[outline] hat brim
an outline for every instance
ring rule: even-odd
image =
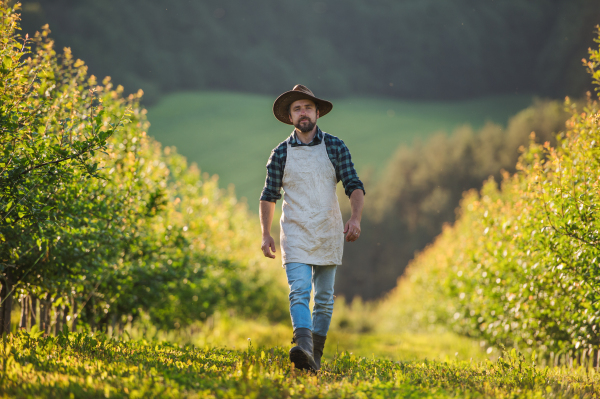
[[[292,90],[281,94],[275,101],[273,105],[273,112],[275,117],[282,122],[289,125],[293,125],[289,118],[289,106],[294,102],[303,99],[308,99],[313,101],[317,105],[319,113],[319,117],[323,117],[331,111],[333,107],[332,103],[326,100],[321,99],[299,91]]]

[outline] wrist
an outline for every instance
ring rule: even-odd
[[[355,222],[360,223],[361,221],[361,216],[357,216],[353,215],[350,218],[350,220]]]

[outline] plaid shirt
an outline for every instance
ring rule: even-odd
[[[260,199],[266,201],[275,202],[282,197],[281,193],[283,175],[286,163],[287,155],[287,145],[289,142],[291,147],[302,146],[314,146],[319,144],[324,140],[327,153],[336,173],[337,181],[341,180],[347,196],[349,197],[354,190],[359,189],[365,192],[363,184],[359,179],[354,167],[349,150],[341,139],[323,132],[317,127],[317,133],[311,143],[305,144],[300,141],[297,137],[295,131],[284,141],[277,146],[271,153],[270,157],[266,166],[267,170],[267,178]]]

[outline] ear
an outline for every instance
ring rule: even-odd
[[[288,116],[290,123],[294,124],[293,123],[293,121],[291,115],[292,114],[288,114]]]
[[[317,120],[320,116],[318,108],[316,111],[316,118]]]

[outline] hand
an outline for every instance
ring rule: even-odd
[[[344,230],[344,234],[346,234],[346,241],[348,242],[352,242],[356,241],[359,237],[361,232],[360,223],[359,221],[351,218],[346,224]]]
[[[274,240],[270,235],[266,236],[263,236],[262,244],[261,248],[265,257],[275,259],[275,254],[276,250]],[[272,251],[273,253],[270,252]]]

